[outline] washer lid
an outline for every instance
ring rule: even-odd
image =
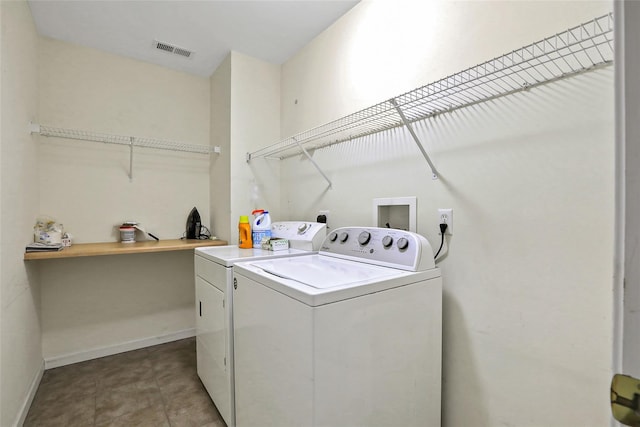
[[[234,276],[244,276],[285,295],[289,296],[305,304],[313,307],[361,296],[440,277],[440,270],[436,268],[424,271],[412,272],[315,254],[310,254],[305,256],[267,260],[241,262],[234,265]]]
[[[269,260],[252,262],[252,265],[261,269],[266,272],[278,277],[292,280],[319,289],[328,289],[384,279],[398,275],[398,270],[368,264],[351,262],[338,259],[317,256],[313,257],[294,258],[283,260]]]

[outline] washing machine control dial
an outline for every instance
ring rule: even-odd
[[[382,239],[382,243],[383,247],[387,248],[391,247],[392,243],[393,243],[393,239],[392,237],[387,235]]]
[[[297,229],[300,234],[305,232],[309,227],[309,225],[305,223],[301,223],[303,224],[299,225]]]
[[[405,250],[409,246],[409,242],[407,238],[401,237],[397,242],[397,247],[401,250]]]
[[[369,232],[365,231],[364,231],[360,233],[358,237],[358,241],[360,245],[365,245],[370,241],[371,235]]]
[[[347,232],[342,232],[339,237],[340,242],[345,243],[348,239],[349,236]]]
[[[338,236],[336,232],[331,232],[328,238],[331,242],[335,242]]]

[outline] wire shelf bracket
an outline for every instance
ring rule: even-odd
[[[431,169],[432,175],[432,179],[438,179],[437,171],[428,154],[424,148],[423,145],[414,130],[411,124],[408,120],[400,107],[397,103],[395,99],[391,98],[389,101],[394,107],[397,111],[405,127],[406,127],[428,164]]]
[[[405,126],[418,146],[428,163],[435,178],[439,174],[413,129],[412,124],[439,115],[522,91],[528,91],[535,87],[575,76],[579,74],[611,66],[614,60],[613,33],[613,14],[609,13],[556,34],[413,90],[328,123],[304,131],[246,155],[247,161],[259,158],[271,158],[284,159],[300,154],[304,146],[308,151],[327,147],[347,141]]]
[[[295,141],[298,146],[302,152],[306,157],[323,177],[328,183],[330,188],[332,187],[332,183],[331,181],[314,160],[305,148],[297,141]]]
[[[108,144],[125,145],[129,147],[129,169],[128,176],[131,182],[133,179],[133,161],[134,147],[148,148],[181,152],[187,152],[201,154],[220,154],[221,150],[219,146],[210,146],[191,144],[181,142],[143,137],[128,136],[100,133],[82,130],[59,128],[29,122],[28,129],[31,134],[36,133],[43,136],[104,143]]]

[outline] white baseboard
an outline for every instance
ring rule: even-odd
[[[184,330],[175,332],[160,336],[145,338],[105,347],[96,348],[85,351],[68,354],[45,359],[44,365],[45,369],[49,369],[89,360],[112,355],[170,342],[195,336],[195,328],[191,328]]]
[[[23,425],[25,421],[34,398],[41,381],[45,368],[45,364],[43,360],[30,385],[27,395],[18,413],[18,418],[15,424],[16,427]]]

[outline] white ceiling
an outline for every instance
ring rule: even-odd
[[[234,50],[271,63],[281,64],[289,58],[354,6],[360,0],[293,0],[283,1],[261,0],[254,1],[236,0],[202,0],[198,1],[176,0],[135,1],[97,0],[28,0],[38,33],[47,37],[89,47],[202,76],[209,77],[230,51]],[[165,52],[155,48],[154,39],[196,52],[189,58]]]

